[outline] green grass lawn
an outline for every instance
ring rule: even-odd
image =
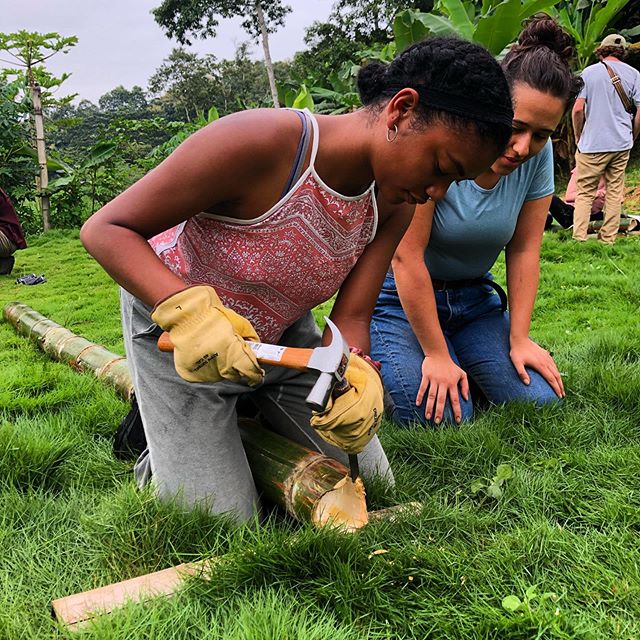
[[[577,246],[565,232],[548,234],[544,242],[541,286],[532,335],[555,353],[569,393],[563,406],[541,410],[520,406],[493,408],[462,428],[401,430],[385,423],[380,434],[396,471],[397,493],[372,492],[372,507],[419,499],[425,506],[420,514],[397,521],[375,523],[353,537],[312,529],[275,517],[258,528],[231,529],[224,520],[199,513],[185,514],[134,489],[130,464],[116,461],[111,454],[111,437],[127,408],[109,387],[48,358],[5,323],[0,323],[0,548],[0,638],[88,637],[93,638],[183,638],[349,640],[359,638],[640,638],[640,349],[637,318],[640,311],[639,238],[623,238],[612,248],[590,242]],[[18,300],[88,338],[122,353],[116,287],[84,252],[75,232],[51,232],[18,254],[14,275],[0,278],[0,303]],[[52,599],[208,555],[229,555],[209,583],[192,581],[178,597],[142,606],[132,606],[99,620],[80,635],[58,630],[48,610]],[[497,498],[476,490],[479,480],[489,485],[501,464],[513,470]],[[48,283],[31,287],[14,285],[16,275],[45,272]]]

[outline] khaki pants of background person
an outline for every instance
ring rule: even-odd
[[[0,232],[0,258],[7,258],[11,256],[18,249],[6,236],[1,230]]]
[[[597,192],[600,177],[604,174],[606,181],[606,192],[603,224],[598,234],[598,239],[603,242],[611,244],[615,242],[618,230],[624,193],[624,185],[625,171],[630,155],[630,150],[617,152],[595,153],[586,153],[576,152],[577,190],[575,204],[573,231],[573,238],[581,241],[587,239],[587,230],[590,217],[592,204]]]

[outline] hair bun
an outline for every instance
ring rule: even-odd
[[[556,21],[546,14],[538,14],[526,22],[525,26],[519,37],[517,46],[524,48],[541,47],[546,47],[558,54],[566,63],[574,56],[575,52],[573,41],[570,35],[562,29]]]
[[[387,66],[378,61],[372,61],[364,66],[358,71],[357,80],[357,88],[364,106],[376,100],[386,87],[386,78]]]

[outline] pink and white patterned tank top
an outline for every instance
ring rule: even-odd
[[[287,194],[267,212],[252,220],[241,220],[203,212],[149,240],[150,245],[169,268],[188,284],[207,284],[214,287],[224,304],[249,319],[263,342],[277,342],[284,330],[314,307],[330,298],[339,288],[365,248],[375,235],[377,224],[377,210],[373,183],[363,194],[352,197],[341,195],[326,185],[316,172],[314,166],[319,140],[317,120],[308,112],[304,113],[313,126],[313,143],[309,166]]]

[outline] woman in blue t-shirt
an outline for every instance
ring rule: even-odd
[[[571,37],[546,15],[531,19],[505,58],[502,66],[511,84],[515,110],[512,137],[503,155],[484,173],[473,180],[452,184],[443,200],[432,202],[428,190],[394,256],[392,267],[378,299],[371,326],[372,357],[381,362],[385,386],[395,404],[390,416],[398,422],[459,422],[472,416],[473,408],[469,387],[470,379],[489,402],[498,404],[516,400],[532,401],[540,405],[564,397],[563,381],[550,353],[529,338],[529,328],[539,281],[540,244],[554,186],[551,135],[580,90],[581,80],[571,72],[567,63],[574,51]],[[506,313],[507,296],[494,282],[489,271],[505,247],[510,314]],[[446,153],[440,159],[439,170],[445,175],[457,170]]]

